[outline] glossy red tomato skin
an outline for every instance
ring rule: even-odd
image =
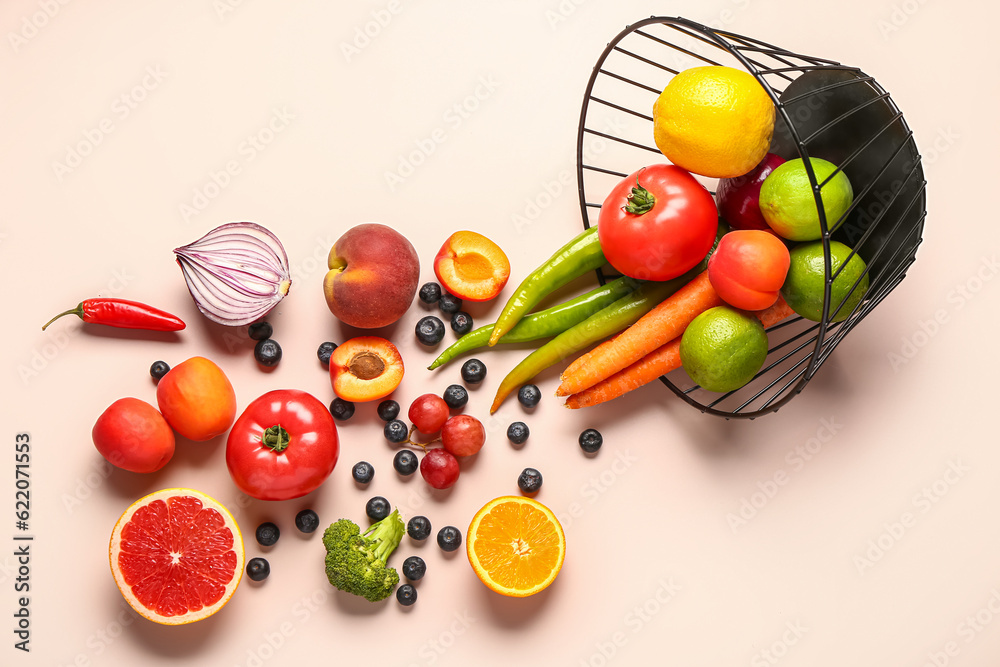
[[[680,276],[700,263],[712,248],[718,225],[718,211],[712,194],[687,171],[674,165],[658,164],[642,169],[622,180],[611,192],[603,204],[599,215],[598,234],[606,259],[621,274],[638,279],[664,281]],[[656,198],[651,210],[640,214],[627,212],[624,208],[629,204],[629,196],[637,182]]]
[[[129,397],[117,400],[99,417],[92,430],[92,438],[96,448],[109,462],[118,467],[132,472],[149,473],[161,469],[173,456],[175,449],[174,433],[160,413],[151,405],[139,399]]]
[[[275,390],[262,395],[249,404],[233,426],[227,442],[226,461],[232,479],[239,489],[252,497],[263,500],[286,500],[300,497],[318,488],[329,476],[336,464],[339,456],[339,442],[336,424],[326,406],[310,394],[297,390]],[[279,452],[265,445],[262,438],[266,429],[279,424],[289,435],[288,447]]]

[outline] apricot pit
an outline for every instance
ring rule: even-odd
[[[338,346],[333,352],[330,359],[330,371],[332,387],[338,398],[353,402],[365,402],[382,399],[396,389],[402,379],[404,372],[403,362],[397,348],[389,341],[381,337],[369,336],[361,336],[349,340]]]

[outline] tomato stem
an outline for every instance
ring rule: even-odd
[[[291,435],[284,428],[279,425],[275,425],[266,429],[261,436],[262,443],[276,453],[281,453],[288,447],[291,441]]]
[[[647,213],[655,206],[656,200],[655,196],[649,191],[640,185],[638,179],[638,174],[636,180],[636,185],[631,189],[631,193],[627,197],[627,203],[623,208],[624,212],[640,215]]]

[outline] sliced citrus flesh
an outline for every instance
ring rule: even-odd
[[[223,505],[206,494],[190,489],[170,488],[152,493],[134,502],[119,519],[111,535],[109,560],[116,584],[129,605],[147,619],[166,625],[181,625],[207,618],[223,607],[234,593],[241,579],[244,565],[244,548],[241,534],[233,517]]]
[[[536,500],[527,497],[505,496],[490,501],[475,515],[468,530],[467,552],[470,563],[480,580],[493,591],[509,597],[525,597],[540,592],[554,581],[562,566],[565,555],[565,536],[559,521],[551,510]]]

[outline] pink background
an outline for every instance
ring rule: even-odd
[[[348,3],[208,0],[156,3],[7,0],[0,8],[3,137],[0,272],[7,287],[3,394],[6,464],[0,467],[0,630],[0,663],[43,665],[285,665],[368,660],[388,665],[464,665],[524,661],[553,665],[995,665],[1000,654],[1000,548],[995,420],[997,231],[990,199],[997,146],[996,11],[983,3],[724,1],[678,3],[565,1],[486,3],[383,1]],[[343,230],[366,220],[390,224],[412,239],[429,281],[433,254],[457,228],[484,231],[508,252],[515,283],[581,227],[575,191],[575,134],[583,88],[600,50],[625,24],[651,14],[679,15],[862,68],[877,78],[905,113],[925,160],[929,212],[925,240],[907,280],[847,338],[801,396],[779,413],[753,422],[729,422],[701,415],[656,385],[600,408],[568,413],[553,396],[558,367],[540,377],[544,400],[531,415],[510,399],[492,421],[485,416],[498,382],[525,350],[485,352],[489,375],[466,409],[488,425],[489,443],[449,493],[431,494],[421,479],[399,480],[372,404],[341,426],[342,460],[326,485],[303,500],[271,504],[241,496],[224,470],[224,441],[182,442],[168,467],[149,477],[108,469],[90,442],[89,428],[107,405],[125,395],[155,401],[148,365],[202,354],[219,362],[236,385],[240,408],[270,388],[300,388],[328,402],[333,394],[314,353],[318,343],[349,336],[330,316],[320,291],[326,252]],[[546,481],[538,498],[563,517],[568,543],[566,566],[551,589],[527,601],[503,599],[479,584],[465,558],[405,539],[392,562],[420,553],[429,565],[415,606],[371,605],[336,592],[325,583],[319,534],[302,539],[291,523],[299,508],[314,507],[324,525],[344,515],[362,523],[367,498],[384,494],[408,516],[425,513],[435,526],[466,526],[485,500],[517,492],[516,477],[525,465],[541,469]],[[284,536],[267,554],[273,573],[261,586],[245,580],[226,609],[204,622],[181,628],[159,627],[130,612],[106,566],[108,536],[119,514],[139,495],[168,486],[194,486],[229,505],[244,531],[248,558],[262,554],[252,531],[264,519],[279,523]],[[256,368],[249,339],[213,326],[196,312],[170,251],[221,223],[237,220],[259,221],[282,238],[294,268],[293,290],[271,318],[285,358],[271,374]],[[31,654],[14,650],[11,630],[15,602],[13,440],[23,430],[32,437]],[[136,336],[64,320],[42,334],[38,327],[54,313],[98,294],[148,301],[182,316],[190,325],[178,336]],[[411,330],[424,311],[416,304],[389,334],[400,346],[409,371],[396,395],[401,403],[459,380],[457,364],[431,374]],[[428,140],[435,149],[394,189],[384,176]],[[601,429],[606,444],[596,459],[582,457],[575,438],[587,426]],[[503,435],[508,423],[521,418],[532,428],[528,444],[515,450]],[[378,470],[368,490],[356,488],[349,469],[364,458]],[[500,303],[472,306],[477,323],[492,321]],[[373,37],[353,54],[343,51],[367,25]],[[77,162],[66,154],[81,143],[97,144]],[[269,142],[253,149],[246,138],[258,134]],[[743,506],[747,522],[731,525]]]

